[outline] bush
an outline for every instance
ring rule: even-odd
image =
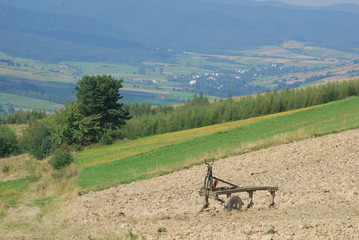
[[[38,159],[41,160],[50,155],[57,147],[57,145],[55,141],[51,130],[47,122],[43,121],[40,121],[35,123],[30,125],[30,126],[24,133],[23,137],[22,142],[24,146],[27,151]]]
[[[105,132],[105,133],[101,135],[99,143],[102,145],[109,145],[113,143],[114,141],[113,137],[112,137],[110,132]]]
[[[74,162],[73,157],[71,153],[67,150],[63,149],[60,149],[49,161],[49,163],[54,169],[59,170],[63,168],[72,163]]]
[[[20,153],[20,150],[19,143],[14,133],[9,127],[4,125],[0,125],[0,157],[6,157],[11,155],[15,155]]]
[[[107,131],[101,135],[99,143],[102,145],[109,145],[113,143],[117,140],[122,138],[121,135],[121,131],[119,130],[109,130]]]

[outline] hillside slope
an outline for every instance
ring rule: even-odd
[[[200,212],[203,202],[198,192],[206,172],[205,165],[196,166],[190,169],[148,180],[120,186],[99,192],[93,192],[67,202],[65,207],[55,213],[48,221],[56,219],[57,227],[62,226],[63,231],[52,230],[56,237],[64,239],[106,239],[135,239],[134,236],[144,239],[349,239],[356,239],[359,234],[359,163],[357,159],[359,152],[359,130],[352,130],[345,132],[296,142],[220,160],[214,163],[214,175],[241,185],[278,185],[280,189],[276,197],[276,207],[270,209],[266,207],[268,196],[264,193],[257,191],[254,195],[255,206],[247,211],[227,213],[217,202],[212,201],[208,211]],[[278,232],[274,234],[265,234],[271,229]],[[159,233],[160,228],[165,228],[166,232]]]
[[[36,9],[30,10],[19,7],[13,7],[0,3],[0,50],[14,56],[18,56],[50,62],[58,62],[63,60],[86,61],[101,61],[110,60],[113,62],[132,62],[150,60],[169,60],[170,54],[144,46],[133,40],[128,32],[115,23],[105,23],[89,17],[84,17],[75,15],[41,12]]]

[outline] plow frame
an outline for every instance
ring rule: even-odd
[[[209,198],[213,199],[225,204],[225,208],[229,211],[236,210],[240,210],[244,204],[241,199],[237,196],[232,194],[244,192],[248,192],[248,201],[245,206],[247,209],[251,208],[254,204],[253,200],[253,196],[255,191],[268,191],[270,194],[270,202],[269,207],[275,206],[275,202],[274,200],[276,191],[280,189],[276,186],[247,186],[243,187],[213,176],[212,173],[212,164],[207,163],[205,159],[205,163],[207,166],[207,174],[204,180],[204,186],[200,189],[199,194],[204,197],[204,204],[203,209],[209,208]],[[227,185],[226,187],[216,187],[219,182],[223,183]],[[221,195],[227,195],[227,201],[225,201],[219,197]]]

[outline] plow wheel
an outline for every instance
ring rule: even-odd
[[[206,177],[204,181],[204,190],[212,190],[213,184],[213,179],[210,177]]]
[[[205,209],[209,207],[209,191],[211,191],[212,190],[213,180],[212,178],[207,176],[206,178],[205,176],[204,185],[204,193],[205,199],[203,209]]]
[[[232,211],[234,210],[238,211],[241,210],[241,209],[244,204],[240,198],[239,196],[231,196],[231,198],[230,196],[226,202],[225,207],[228,211]]]

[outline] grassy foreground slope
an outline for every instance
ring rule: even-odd
[[[107,146],[86,150],[77,154],[75,162],[83,167],[77,182],[84,190],[96,190],[164,174],[188,167],[195,164],[202,163],[204,158],[214,159],[266,147],[303,139],[315,136],[323,135],[355,128],[359,128],[359,98],[355,97],[303,110],[271,115],[263,117],[212,126],[203,128],[162,135],[131,141],[124,141],[111,146]]]

